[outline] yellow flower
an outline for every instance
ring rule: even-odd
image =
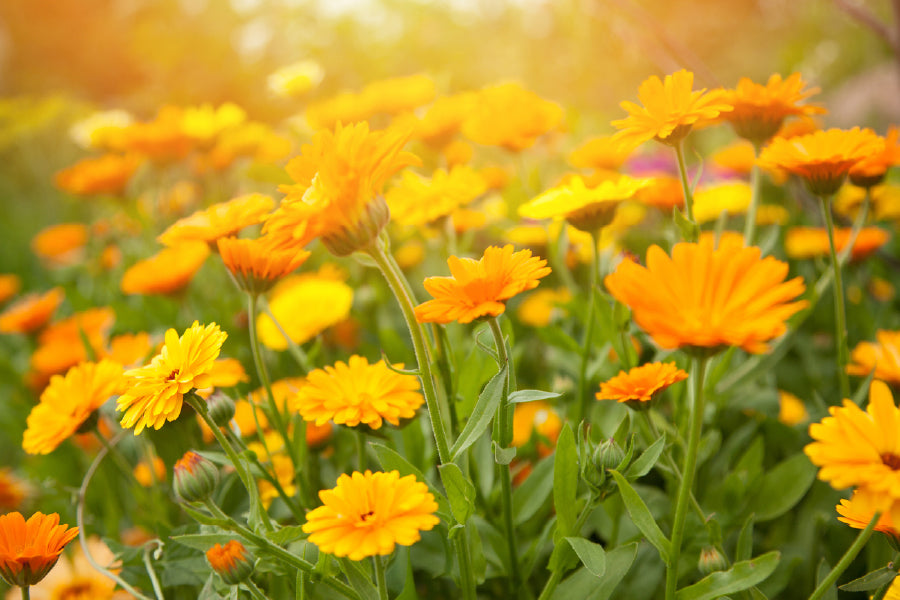
[[[137,464],[133,471],[133,475],[140,485],[144,487],[150,487],[159,482],[165,482],[166,478],[166,470],[164,462],[158,456],[154,456],[152,462],[152,470],[150,464],[146,461],[142,461]]]
[[[415,137],[430,146],[439,148],[447,146],[453,137],[460,129],[463,123],[475,107],[477,96],[472,92],[464,92],[450,96],[438,98],[428,109],[416,128]]]
[[[649,403],[670,386],[688,378],[688,374],[677,367],[675,363],[665,363],[657,362],[642,365],[631,369],[627,372],[621,371],[614,377],[600,385],[600,391],[596,393],[596,400],[615,400],[620,403],[626,403],[633,408],[639,409],[643,408],[642,403]]]
[[[114,151],[121,150],[121,131],[133,122],[133,118],[131,114],[123,110],[97,111],[81,120],[74,123],[69,130],[69,134],[73,141],[84,149],[98,149],[108,151]]]
[[[796,396],[788,392],[779,390],[779,409],[778,420],[782,423],[788,426],[794,426],[805,422],[809,419],[809,414],[803,402]]]
[[[192,241],[165,248],[150,258],[139,261],[127,269],[123,275],[120,286],[123,293],[148,295],[172,293],[185,287],[204,263],[210,252],[208,245],[202,242]]]
[[[732,110],[723,90],[714,90],[707,92],[705,88],[698,91],[692,90],[694,74],[684,69],[660,79],[656,76],[652,76],[643,82],[639,88],[638,97],[643,106],[627,101],[620,104],[629,114],[627,118],[612,121],[612,125],[620,130],[613,138],[620,143],[635,146],[652,139],[671,145],[677,144],[688,134],[695,123],[715,119],[721,113]]]
[[[309,541],[318,546],[320,551],[340,557],[348,556],[350,560],[361,560],[369,556],[390,554],[397,544],[405,546],[412,545],[420,539],[420,531],[431,529],[441,521],[434,514],[438,507],[426,484],[417,481],[413,474],[401,478],[398,471],[372,473],[368,470],[364,473],[355,472],[351,475],[340,475],[335,488],[318,492],[323,505],[309,512],[302,531],[310,534]]]
[[[365,105],[374,113],[398,114],[415,108],[431,102],[436,94],[435,82],[429,77],[420,74],[410,76],[385,79],[373,82],[364,87],[361,94]]]
[[[318,86],[324,77],[324,70],[318,62],[310,59],[305,59],[280,68],[268,76],[267,81],[268,89],[278,96],[285,97],[300,97]]]
[[[215,109],[211,104],[206,104],[196,107],[189,107],[184,110],[181,116],[181,129],[189,137],[204,145],[209,145],[219,135],[226,130],[242,124],[246,119],[246,112],[238,106],[230,102],[226,102]]]
[[[851,363],[847,367],[847,372],[852,375],[867,377],[874,371],[876,379],[893,384],[900,384],[900,331],[877,330],[875,343],[865,341],[858,344],[851,354]]]
[[[717,220],[723,210],[729,215],[736,215],[745,213],[749,208],[752,192],[749,184],[742,182],[730,182],[702,188],[696,191],[694,198],[694,218],[699,224]]]
[[[65,546],[78,535],[78,528],[59,524],[59,513],[44,514],[39,512],[34,514],[26,521],[19,512],[11,512],[0,517],[0,578],[9,584],[24,587],[34,585],[43,579],[55,565]]]
[[[43,294],[29,294],[4,310],[0,315],[0,333],[30,333],[42,327],[50,318],[64,298],[64,292],[62,288],[56,287]]]
[[[254,193],[237,197],[225,202],[212,205],[178,221],[166,229],[157,239],[162,244],[170,247],[191,241],[200,241],[212,244],[219,238],[230,236],[235,234],[244,228],[261,222],[274,207],[274,200],[269,196]]]
[[[793,227],[787,231],[785,238],[785,252],[790,258],[799,259],[806,259],[821,256],[828,256],[830,252],[828,233],[825,229],[809,227]],[[886,230],[876,227],[867,227],[860,230],[851,251],[851,258],[856,259],[861,259],[871,254],[888,242],[890,235]],[[840,252],[846,247],[852,232],[851,228],[839,228],[833,232],[836,251]]]
[[[806,289],[800,276],[785,282],[789,265],[772,257],[762,258],[758,247],[743,247],[742,241],[724,238],[716,250],[710,238],[703,238],[698,244],[680,243],[674,246],[671,259],[659,246],[651,246],[647,253],[647,267],[642,266],[629,259],[622,261],[614,272],[605,278],[605,285],[613,296],[630,307],[635,321],[663,348],[699,348],[714,350],[729,346],[738,346],[751,353],[764,353],[768,348],[766,342],[786,332],[786,319],[808,305],[806,301],[792,301]]]
[[[280,279],[286,276],[304,263],[311,253],[305,250],[283,250],[275,248],[270,237],[265,236],[255,239],[219,238],[216,243],[223,262],[240,288],[248,293],[256,295],[266,292]]]
[[[382,361],[370,365],[364,357],[353,355],[346,363],[339,361],[334,365],[309,372],[305,383],[290,401],[292,409],[300,413],[305,420],[321,425],[328,421],[353,427],[362,423],[374,429],[379,429],[385,420],[397,427],[401,420],[415,417],[415,412],[424,402],[417,377],[394,372]]]
[[[900,127],[892,126],[888,129],[883,150],[864,159],[851,168],[849,177],[852,184],[860,187],[869,188],[882,182],[889,168],[900,164]]]
[[[894,404],[890,389],[883,381],[873,380],[870,387],[869,404],[865,412],[852,401],[845,398],[842,407],[833,406],[829,408],[829,415],[820,422],[810,425],[809,434],[815,441],[805,446],[804,451],[813,463],[820,468],[818,477],[838,489],[856,486],[896,499],[900,498],[900,412]]]
[[[521,447],[528,443],[535,432],[541,439],[537,446],[538,454],[545,456],[551,453],[553,448],[556,444],[559,434],[562,428],[562,420],[554,408],[545,401],[533,401],[525,403],[516,403],[513,421],[513,438],[510,444],[515,447]]]
[[[175,106],[168,105],[160,108],[154,120],[147,122],[137,122],[127,126],[120,132],[124,149],[150,159],[159,164],[165,164],[185,158],[194,147],[194,141],[183,129],[183,109]]]
[[[204,399],[208,399],[216,389],[222,388],[233,387],[239,384],[248,382],[250,379],[240,361],[233,358],[220,358],[215,360],[211,368],[208,373],[209,379],[209,385],[204,388],[196,390],[197,395]]]
[[[73,314],[69,317],[53,323],[45,328],[38,337],[39,345],[32,354],[30,361],[31,368],[41,375],[47,376],[62,372],[79,363],[89,359],[84,339],[98,357],[103,354],[109,332],[115,320],[115,314],[110,307],[97,307]]]
[[[43,229],[31,239],[31,247],[35,254],[46,262],[50,267],[70,266],[78,263],[83,259],[84,249],[88,240],[88,227],[81,223],[61,223]]]
[[[165,343],[160,353],[152,359],[149,365],[127,371],[125,375],[126,392],[117,400],[117,411],[125,413],[120,424],[126,428],[134,427],[136,436],[147,426],[158,429],[167,421],[173,421],[180,415],[184,395],[193,389],[209,387],[209,373],[227,335],[214,323],[204,327],[196,321],[179,339],[176,329],[168,329],[165,335]]]
[[[385,193],[385,199],[395,221],[401,225],[414,226],[423,226],[450,214],[456,209],[471,202],[486,191],[486,185],[482,177],[474,170],[465,166],[456,166],[448,172],[442,169],[436,170],[430,179],[424,178],[409,170],[403,172],[401,181]]]
[[[847,524],[856,529],[864,529],[872,519],[876,512],[883,512],[875,526],[875,530],[900,540],[900,530],[895,528],[894,523],[900,521],[900,504],[897,500],[883,494],[873,492],[864,488],[855,490],[850,500],[842,499],[836,509],[839,514],[838,520]]]
[[[519,152],[534,145],[538,137],[558,127],[563,119],[563,110],[560,105],[546,100],[514,83],[506,83],[485,88],[478,92],[471,112],[462,124],[462,131],[465,136],[478,144],[503,147],[514,152]]]
[[[268,457],[272,465],[275,477],[281,486],[283,491],[290,497],[295,496],[297,489],[295,483],[295,475],[293,462],[288,456],[281,454],[274,454]],[[267,480],[259,479],[258,486],[261,500],[265,508],[268,509],[272,501],[279,496],[277,488]]]
[[[571,293],[566,287],[557,289],[543,289],[535,291],[519,304],[516,314],[521,323],[534,327],[547,327],[557,316],[564,316],[569,313],[564,307],[571,299]]]
[[[494,246],[488,247],[479,261],[451,256],[448,260],[451,277],[430,277],[424,280],[425,289],[435,298],[415,307],[416,320],[423,323],[427,322],[448,323],[452,321],[467,323],[479,318],[489,316],[498,316],[505,311],[505,301],[520,293],[537,287],[541,278],[549,274],[551,270],[547,265],[546,261],[532,255],[529,249],[514,252],[512,244],[501,248]]]
[[[794,73],[784,80],[780,74],[772,74],[765,85],[756,83],[745,77],[740,79],[735,89],[726,91],[726,101],[733,107],[732,111],[723,114],[723,118],[731,123],[735,131],[739,136],[759,144],[775,135],[783,124],[784,119],[791,116],[806,117],[827,112],[823,107],[815,105],[805,105],[800,102],[819,92],[818,88],[803,89],[806,84],[801,78],[800,73]]]

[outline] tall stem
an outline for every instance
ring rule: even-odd
[[[686,518],[695,473],[704,413],[704,392],[703,388],[708,357],[692,359],[695,365],[692,371],[692,396],[691,416],[688,440],[688,447],[676,501],[674,519],[671,537],[671,548],[667,565],[665,600],[674,600],[678,579],[678,568]]]
[[[686,214],[687,220],[694,224],[693,207],[693,198],[690,185],[687,174],[683,148],[683,139],[675,146],[676,155],[685,204]],[[687,239],[688,242],[696,242],[696,239]]]
[[[461,532],[455,540],[457,555],[460,562],[460,568],[461,584],[464,600],[476,600],[476,584],[472,568],[471,559],[468,548],[467,532]]]
[[[372,557],[374,565],[376,578],[376,584],[378,591],[380,600],[389,600],[389,596],[386,581],[385,570],[385,566],[383,557],[377,555]]]
[[[751,198],[746,217],[744,231],[744,239],[745,245],[750,246],[754,244],[754,239],[757,218],[756,218],[760,193],[760,185],[761,181],[760,174],[760,170],[755,161],[751,170],[751,176],[750,180],[751,190]],[[759,149],[759,145],[754,142],[754,158],[758,157]]]
[[[870,538],[881,515],[881,512],[876,512],[866,527],[858,535],[856,539],[843,555],[840,560],[809,597],[809,600],[819,600],[826,594],[831,587],[849,566]]]
[[[589,283],[590,287],[587,294],[588,308],[586,325],[582,348],[582,354],[579,375],[577,412],[573,420],[576,425],[587,416],[591,400],[591,394],[588,393],[587,368],[591,354],[591,349],[594,327],[594,315],[596,300],[596,290],[598,277],[599,259],[599,241],[595,232],[591,234],[592,247]]]
[[[820,204],[825,221],[828,234],[831,261],[834,277],[835,327],[835,342],[837,346],[837,364],[840,387],[842,398],[848,398],[850,394],[849,379],[846,369],[849,359],[843,286],[841,272],[841,265],[838,259],[834,238],[834,226],[830,206],[830,199],[819,196]]]

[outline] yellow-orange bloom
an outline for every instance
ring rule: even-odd
[[[538,434],[539,440],[536,448],[539,455],[544,456],[550,454],[557,441],[562,428],[562,420],[554,408],[548,403],[544,401],[533,401],[529,402],[516,404],[513,420],[513,438],[510,444],[515,447],[520,447],[528,443],[534,433]]]
[[[835,129],[789,138],[776,137],[761,152],[757,162],[763,169],[782,169],[803,179],[812,193],[821,196],[829,196],[839,189],[851,168],[861,161],[882,152],[884,148],[884,141],[869,129],[855,128],[849,130]]]
[[[658,176],[649,178],[648,184],[636,193],[636,200],[641,204],[669,211],[676,207],[680,208],[684,206],[684,196],[681,182],[678,178],[669,176]]]
[[[428,109],[418,124],[416,130],[415,137],[430,146],[440,148],[448,145],[453,136],[459,131],[464,121],[473,110],[477,99],[477,94],[473,92],[464,92],[450,96],[438,98]]]
[[[208,244],[200,242],[186,242],[176,246],[163,249],[152,257],[139,261],[127,269],[123,276],[120,286],[124,294],[168,294],[179,290],[186,286],[204,263],[210,252]]]
[[[30,361],[31,368],[39,374],[47,376],[65,371],[76,364],[89,359],[85,340],[96,355],[102,355],[105,347],[109,332],[115,320],[115,314],[110,307],[95,307],[75,314],[47,326],[38,337],[39,345],[32,354]]]
[[[272,73],[267,78],[268,89],[274,94],[281,97],[300,97],[316,87],[323,80],[325,73],[323,68],[317,61],[306,59],[283,66]]]
[[[607,180],[594,187],[588,188],[581,176],[575,176],[562,185],[550,189],[529,202],[519,207],[519,214],[525,218],[540,219],[551,218],[559,220],[565,219],[575,227],[584,231],[594,232],[610,223],[614,217],[616,209],[623,202],[634,198],[638,191],[650,183],[649,179],[637,179],[623,175],[614,180]]]
[[[133,474],[137,482],[144,487],[150,487],[160,482],[166,482],[166,468],[164,462],[158,456],[154,456],[152,462],[144,461],[139,462],[133,470]]]
[[[87,158],[57,173],[55,177],[55,185],[62,190],[73,194],[82,195],[109,194],[118,195],[124,191],[141,162],[138,157],[131,155],[122,156],[113,154],[109,154],[96,158]]]
[[[159,163],[166,163],[184,158],[194,147],[194,141],[183,128],[183,109],[175,106],[168,105],[160,108],[154,120],[147,122],[137,122],[124,127],[120,133],[122,146],[126,149]]]
[[[900,540],[900,532],[894,524],[900,522],[900,502],[883,494],[873,492],[864,488],[855,490],[850,500],[842,499],[836,509],[839,515],[838,520],[847,524],[851,527],[857,529],[865,529],[877,511],[882,513],[877,522],[874,529],[894,538]]]
[[[883,150],[864,159],[852,167],[849,173],[851,183],[859,187],[870,188],[883,182],[885,176],[889,168],[900,164],[900,129],[896,126],[890,126],[885,137]]]
[[[801,277],[784,282],[789,265],[772,257],[762,258],[758,247],[744,247],[740,241],[727,237],[722,239],[718,248],[714,248],[712,239],[706,238],[696,244],[680,243],[675,245],[671,258],[658,246],[651,246],[647,253],[647,268],[629,259],[622,261],[614,272],[605,278],[605,285],[616,299],[631,307],[634,320],[663,348],[702,348],[713,350],[728,346],[738,346],[751,353],[762,353],[768,349],[766,342],[783,334],[786,329],[785,320],[808,305],[807,301],[792,301],[806,289]]]
[[[875,372],[874,378],[893,384],[900,384],[900,331],[877,330],[875,343],[866,341],[860,342],[852,352],[850,357],[851,363],[847,367],[847,372],[852,375],[867,377],[870,373]]]
[[[270,238],[264,235],[262,238],[252,239],[222,238],[217,240],[217,246],[223,262],[240,288],[249,293],[257,295],[268,290],[281,278],[290,273],[304,263],[311,253],[305,250],[287,250],[275,248]]]
[[[723,114],[723,118],[730,122],[738,135],[756,143],[761,143],[775,135],[786,118],[791,116],[806,117],[827,112],[823,107],[815,105],[805,105],[800,102],[819,92],[818,88],[803,89],[806,84],[802,79],[800,73],[794,73],[785,79],[779,74],[772,74],[765,85],[756,83],[745,77],[740,79],[735,89],[726,91],[726,101],[733,107],[732,111]]]
[[[531,294],[520,303],[516,312],[517,318],[524,324],[534,327],[546,327],[556,318],[568,315],[565,305],[571,301],[572,297],[571,291],[566,287],[555,289],[544,289],[538,290]]]
[[[631,369],[627,372],[621,371],[614,377],[600,384],[600,391],[596,393],[596,400],[615,400],[621,403],[626,403],[635,408],[640,408],[640,403],[648,403],[673,384],[688,378],[688,374],[677,367],[675,363],[665,363],[657,362],[642,365]]]
[[[229,585],[236,585],[250,576],[254,567],[255,557],[237,540],[230,540],[223,546],[217,543],[206,552],[206,557],[212,569],[222,577],[223,581]]]
[[[825,229],[810,227],[795,227],[788,230],[785,237],[785,252],[790,258],[803,259],[828,256],[830,252],[828,233]],[[876,227],[868,227],[860,229],[851,251],[851,258],[856,259],[861,259],[873,253],[889,241],[890,233],[883,229]],[[847,246],[852,232],[851,228],[839,228],[833,232],[836,251],[840,252]]]
[[[487,187],[482,177],[470,167],[458,166],[448,171],[441,169],[435,171],[430,179],[422,177],[409,170],[403,172],[400,182],[386,192],[385,198],[394,220],[402,225],[415,226],[423,226],[450,214],[459,207],[470,203],[486,191]]]
[[[515,252],[512,245],[507,245],[502,248],[494,246],[488,247],[480,260],[451,256],[448,260],[451,277],[427,277],[424,282],[425,289],[435,298],[415,307],[415,315],[419,322],[448,323],[452,321],[467,323],[482,317],[501,315],[505,310],[505,301],[520,293],[537,287],[539,280],[551,272],[545,260],[535,256],[527,249]]]
[[[10,306],[0,314],[0,333],[29,333],[43,326],[50,318],[64,298],[64,292],[62,288],[56,287],[43,294],[29,294]]]
[[[335,488],[318,492],[323,505],[309,512],[302,531],[310,534],[309,541],[317,545],[320,551],[340,557],[346,556],[351,560],[361,560],[369,556],[390,554],[397,544],[408,547],[420,539],[420,532],[432,529],[441,520],[434,515],[438,507],[426,484],[416,480],[413,474],[401,478],[398,471],[372,473],[368,470],[364,473],[355,472],[351,475],[340,475]]]
[[[35,513],[26,521],[20,512],[11,512],[0,517],[0,577],[9,584],[25,587],[35,584],[46,576],[56,563],[65,546],[78,535],[78,528],[59,524],[59,515],[55,513],[46,515],[39,512]]]
[[[64,441],[76,432],[90,416],[112,396],[121,392],[123,388],[123,366],[109,360],[103,360],[98,363],[86,362],[71,368],[64,376],[56,375],[50,378],[50,383],[41,395],[40,401],[31,411],[27,419],[27,427],[23,435],[22,447],[28,454],[47,454],[53,451]]]
[[[70,551],[62,555],[61,559],[44,579],[30,589],[30,600],[134,600],[134,596],[118,587],[116,582],[94,568],[85,556],[80,544],[75,544]],[[92,536],[85,540],[92,558],[98,565],[112,565],[117,562],[114,554],[98,537]],[[18,600],[20,596],[18,590],[7,593],[6,600]],[[118,572],[118,568],[112,567],[112,572]]]
[[[576,168],[618,171],[635,150],[632,146],[620,144],[611,137],[605,136],[590,139],[568,155],[568,162]]]
[[[415,412],[424,402],[417,377],[394,372],[382,361],[370,365],[365,357],[354,355],[346,363],[339,361],[334,365],[308,372],[306,381],[290,401],[291,407],[302,415],[305,420],[321,425],[330,420],[352,427],[363,423],[374,429],[380,428],[385,420],[398,427],[401,419],[409,419],[415,417]]]
[[[88,239],[88,227],[81,223],[63,223],[43,229],[32,238],[31,245],[32,249],[37,256],[46,261],[49,266],[66,266],[75,264],[80,261],[83,256],[83,251]]]
[[[157,239],[161,244],[171,247],[190,241],[200,241],[212,244],[220,238],[234,235],[242,229],[261,222],[275,206],[274,200],[266,195],[255,193],[237,197],[225,202],[219,203],[179,220],[164,231]]]
[[[120,396],[117,402],[117,411],[125,413],[120,424],[126,428],[134,427],[136,436],[146,427],[158,429],[167,421],[173,421],[180,415],[184,395],[193,389],[201,389],[211,386],[209,373],[227,335],[214,323],[204,327],[196,321],[180,338],[175,329],[169,329],[165,335],[165,343],[160,353],[152,359],[149,365],[127,371],[125,375],[125,393]]]
[[[21,286],[21,279],[16,274],[0,274],[0,304],[5,302],[17,294]]]
[[[851,400],[845,399],[842,407],[833,406],[829,408],[829,415],[820,422],[810,425],[809,434],[815,441],[805,446],[804,451],[813,463],[820,468],[818,477],[838,489],[856,486],[900,500],[900,412],[895,405],[890,389],[883,381],[873,380],[870,387],[869,403],[865,412]]]
[[[778,420],[784,424],[791,427],[807,421],[810,416],[803,401],[796,396],[786,391],[779,390],[779,409]]]
[[[558,127],[563,120],[563,109],[559,104],[546,100],[514,83],[508,83],[484,88],[478,92],[472,109],[463,123],[462,131],[465,136],[478,144],[503,147],[514,152],[519,152],[534,145],[538,137]]]
[[[660,80],[658,76],[652,76],[643,82],[639,88],[638,97],[643,106],[625,100],[619,105],[630,114],[626,118],[612,121],[612,125],[620,130],[613,138],[620,143],[635,146],[652,139],[671,145],[677,144],[688,134],[695,123],[715,119],[721,113],[732,110],[723,90],[693,90],[693,73],[683,69]]]

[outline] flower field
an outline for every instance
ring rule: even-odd
[[[57,0],[51,15],[41,1],[11,0],[0,11],[0,102],[0,556],[0,593],[13,600],[438,599],[899,600],[900,578],[900,314],[897,303],[900,136],[898,13],[882,2],[664,2],[660,0],[592,2],[341,1]]]

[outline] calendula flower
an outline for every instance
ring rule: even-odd
[[[590,139],[568,155],[568,163],[577,168],[614,171],[618,171],[634,151],[635,147],[621,144],[609,136],[605,136]]]
[[[217,543],[206,552],[206,557],[212,569],[222,577],[223,581],[229,585],[236,585],[245,580],[250,576],[254,568],[255,557],[237,540],[231,540],[223,546]]]
[[[782,423],[788,426],[794,426],[805,422],[809,419],[809,414],[803,401],[796,396],[788,392],[779,390],[779,409],[778,420]]]
[[[57,173],[54,180],[57,187],[62,190],[77,195],[94,195],[103,194],[118,195],[122,194],[141,163],[141,159],[134,155],[124,155],[108,154],[97,158],[87,158]]]
[[[280,279],[287,275],[303,264],[310,255],[308,250],[286,250],[275,248],[270,238],[263,236],[262,238],[252,239],[222,238],[218,239],[217,246],[223,262],[240,288],[246,292],[256,295],[266,292]]]
[[[409,419],[415,417],[415,412],[424,402],[417,377],[398,373],[389,369],[383,360],[370,365],[365,357],[354,355],[346,363],[339,361],[332,366],[308,372],[306,381],[290,401],[292,409],[300,413],[305,420],[321,425],[330,420],[337,424],[342,424],[352,427],[362,424],[378,430],[385,420],[395,426],[400,425],[400,419]]]
[[[888,169],[900,163],[900,128],[891,125],[884,139],[884,147],[882,151],[865,158],[850,169],[849,178],[853,185],[865,188],[870,188],[883,182]]]
[[[310,128],[315,131],[332,128],[341,123],[351,123],[365,121],[374,114],[374,110],[366,103],[366,99],[361,94],[345,91],[333,96],[310,104],[305,111],[306,120]]]
[[[627,372],[621,371],[614,377],[600,384],[600,391],[596,393],[596,400],[615,400],[621,403],[626,403],[633,408],[638,409],[645,408],[653,400],[666,389],[675,383],[688,379],[688,374],[677,367],[675,363],[665,363],[657,362],[642,365],[631,369]]]
[[[538,437],[537,451],[539,455],[544,456],[549,455],[555,446],[562,427],[562,420],[556,410],[548,403],[544,401],[534,401],[525,403],[516,403],[513,421],[513,438],[510,444],[514,447],[521,447],[528,443],[535,433]]]
[[[64,298],[64,290],[58,286],[42,294],[29,294],[5,309],[0,315],[0,333],[30,333],[42,327],[50,318]]]
[[[793,227],[788,230],[785,237],[785,252],[790,258],[801,259],[830,256],[828,233],[824,228],[804,227]],[[866,227],[860,229],[851,251],[851,259],[861,259],[871,254],[886,244],[890,238],[890,232],[877,227]],[[853,230],[849,228],[836,228],[833,233],[836,251],[840,252],[847,246]]]
[[[829,408],[829,415],[820,422],[810,425],[809,434],[815,441],[805,446],[804,451],[813,463],[820,468],[818,478],[838,489],[856,486],[896,499],[900,497],[900,412],[894,404],[890,389],[883,381],[873,380],[870,387],[869,402],[865,412],[851,400],[845,399],[841,407],[833,406]]]
[[[391,78],[377,81],[370,83],[364,87],[361,93],[364,105],[368,106],[373,114],[382,113],[393,115],[400,114],[429,103],[435,98],[436,90],[434,81],[430,77],[419,74],[410,76]]]
[[[451,277],[429,277],[424,280],[425,289],[435,298],[415,307],[415,316],[420,323],[428,322],[447,323],[454,321],[468,323],[479,318],[489,316],[496,317],[505,311],[505,301],[520,293],[537,287],[541,278],[549,274],[551,270],[547,265],[546,261],[532,255],[529,249],[514,252],[513,245],[507,245],[502,248],[494,246],[488,247],[479,261],[467,258],[450,257],[448,261]]]
[[[174,328],[166,331],[164,345],[160,353],[152,359],[150,365],[127,371],[125,375],[125,393],[120,396],[117,402],[117,411],[125,413],[120,424],[126,428],[135,427],[135,436],[148,426],[158,430],[166,421],[173,421],[180,415],[184,395],[193,389],[209,387],[209,373],[227,335],[214,323],[203,327],[196,321],[180,338]]]
[[[160,108],[154,120],[147,122],[136,122],[124,128],[121,133],[122,143],[125,149],[159,163],[168,163],[182,159],[194,148],[194,141],[183,128],[183,109],[175,106],[168,105]]]
[[[399,183],[387,191],[385,198],[395,221],[402,225],[420,227],[453,213],[456,209],[473,201],[486,191],[486,185],[482,177],[473,169],[463,166],[458,166],[448,171],[439,168],[430,179],[422,177],[409,170],[404,172]]]
[[[724,237],[717,249],[710,238],[705,238],[696,244],[680,243],[674,246],[671,259],[659,246],[651,246],[647,253],[647,267],[642,266],[629,259],[622,261],[614,272],[605,278],[605,286],[615,298],[631,308],[634,320],[663,348],[692,348],[712,351],[729,346],[738,346],[751,353],[762,353],[768,349],[766,342],[783,334],[786,329],[785,320],[808,305],[807,301],[792,301],[806,289],[801,277],[785,281],[789,265],[772,257],[761,258],[761,250]]]
[[[819,196],[829,196],[835,193],[843,183],[849,170],[863,160],[880,153],[884,148],[884,141],[869,129],[854,128],[849,130],[831,129],[788,139],[776,137],[761,151],[758,162],[762,169],[782,169],[802,178],[811,192]]]
[[[173,293],[185,287],[204,263],[210,252],[208,245],[202,242],[192,241],[163,249],[151,257],[138,262],[127,269],[123,275],[120,286],[123,293],[148,295]]]
[[[607,180],[594,187],[587,187],[582,177],[576,175],[562,185],[549,190],[527,203],[519,207],[520,216],[535,219],[553,218],[559,220],[564,219],[577,228],[586,231],[593,232],[609,224],[612,220],[619,205],[623,202],[634,198],[638,191],[650,182],[646,179],[637,179],[623,175],[614,180]]]
[[[31,239],[31,247],[35,254],[46,262],[50,267],[69,266],[79,263],[83,256],[83,251],[88,239],[88,227],[81,223],[63,223],[43,229]]]
[[[695,123],[714,119],[722,113],[732,110],[723,90],[693,90],[693,73],[682,69],[661,79],[653,75],[641,84],[638,94],[642,106],[628,101],[619,104],[630,114],[626,118],[612,121],[612,125],[620,130],[613,138],[621,144],[628,144],[634,147],[651,139],[675,146],[688,134]]]
[[[96,149],[108,151],[118,151],[122,149],[121,138],[121,133],[123,129],[134,121],[133,116],[125,110],[111,110],[107,111],[98,111],[75,123],[69,129],[70,138],[85,150]]]
[[[861,341],[852,352],[850,359],[851,363],[847,367],[847,372],[852,375],[867,377],[874,371],[876,379],[893,384],[900,384],[900,331],[877,330],[876,335],[876,342]]]
[[[205,104],[195,107],[189,107],[184,109],[181,116],[181,129],[188,136],[200,144],[208,147],[218,135],[229,129],[241,125],[246,119],[246,113],[243,109],[231,102],[227,102],[215,108],[210,104]]]
[[[822,106],[802,104],[804,100],[820,91],[817,87],[805,89],[806,83],[802,79],[800,73],[794,73],[785,79],[779,74],[772,74],[765,85],[756,83],[745,77],[740,79],[735,89],[727,91],[725,98],[734,110],[722,114],[723,118],[730,122],[738,135],[755,143],[761,144],[776,134],[787,117],[806,117],[827,112]]]
[[[190,241],[200,241],[213,244],[217,239],[234,235],[242,229],[261,222],[276,205],[271,197],[261,194],[247,194],[222,203],[215,204],[204,210],[198,211],[189,216],[179,220],[164,231],[157,239],[161,244],[171,247]]]
[[[410,546],[420,539],[420,531],[429,531],[441,520],[434,514],[438,507],[425,483],[417,481],[413,474],[401,478],[398,471],[372,473],[368,470],[364,473],[355,472],[351,475],[340,475],[335,488],[318,492],[323,505],[309,512],[302,531],[310,534],[308,539],[323,552],[357,561],[370,556],[391,554],[396,545]]]
[[[462,131],[465,136],[478,144],[503,147],[514,152],[519,152],[534,145],[537,138],[558,127],[563,120],[563,108],[556,103],[548,101],[514,83],[508,83],[485,88],[479,91],[471,111],[462,126]]]
[[[123,366],[109,360],[103,360],[98,363],[88,362],[82,363],[68,370],[65,376],[55,375],[50,379],[50,383],[41,395],[39,403],[32,409],[27,419],[27,427],[23,435],[22,447],[28,454],[48,454],[76,432],[108,398],[123,391]]]
[[[317,87],[324,77],[324,68],[317,62],[310,59],[305,59],[280,68],[267,77],[267,87],[274,94],[281,97],[292,98],[303,96],[308,92]]]
[[[288,163],[287,172],[297,184],[280,186],[279,190],[287,194],[280,206],[266,222],[264,230],[286,249],[299,249],[318,236],[331,252],[341,256],[363,249],[373,242],[390,217],[387,206],[380,194],[388,178],[402,168],[420,163],[416,157],[401,150],[411,134],[409,130],[393,130],[370,132],[367,122],[348,126],[338,125],[335,131],[320,131],[314,137],[312,143],[303,147],[301,154]]]
[[[516,315],[521,322],[532,327],[547,327],[556,317],[565,316],[569,313],[564,307],[572,300],[571,292],[566,287],[557,289],[543,289],[535,291],[519,304]]]
[[[65,546],[78,535],[78,528],[59,524],[59,515],[55,513],[46,515],[39,512],[35,513],[26,521],[20,512],[11,512],[0,517],[0,577],[9,584],[24,587],[34,585],[46,576],[56,563]]]
[[[684,196],[681,182],[677,177],[663,176],[657,176],[655,177],[650,177],[648,183],[637,192],[635,197],[638,202],[644,205],[671,212],[673,208],[680,208],[684,206]]]
[[[729,215],[745,214],[749,207],[752,193],[751,187],[746,182],[728,182],[701,188],[695,192],[694,197],[693,213],[695,221],[699,223],[704,223],[717,220],[723,210]]]
[[[863,487],[854,491],[851,499],[841,499],[840,504],[835,507],[839,515],[838,520],[856,529],[865,529],[877,511],[882,513],[875,525],[874,529],[892,538],[895,544],[900,540],[900,531],[894,523],[900,523],[900,501],[880,493],[875,493]],[[890,594],[885,598],[891,598]]]
[[[30,588],[30,600],[133,600],[134,596],[123,590],[117,590],[116,582],[94,568],[85,556],[80,544],[74,544],[72,552],[65,553],[46,577],[36,585]],[[97,564],[110,568],[114,573],[120,570],[113,566],[116,562],[116,558],[112,551],[98,538],[94,536],[87,538],[86,543],[92,557]],[[21,597],[18,591],[11,591],[5,600],[17,600]]]
[[[101,356],[104,352],[109,332],[115,321],[115,314],[110,307],[97,307],[76,313],[66,318],[48,325],[38,336],[38,346],[31,355],[30,366],[37,373],[48,376],[65,371],[71,367],[89,359],[86,343],[91,348],[95,356]]]
[[[454,95],[438,98],[428,109],[416,128],[415,137],[432,147],[442,148],[448,145],[452,139],[459,131],[463,123],[475,108],[477,96],[474,92],[464,92]]]
[[[104,353],[106,357],[126,367],[134,366],[145,361],[152,348],[149,334],[145,332],[139,332],[134,334],[128,333],[122,334],[115,336],[110,340],[108,349]]]

